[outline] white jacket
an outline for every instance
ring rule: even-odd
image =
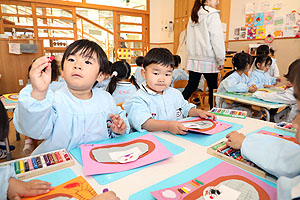
[[[220,19],[219,11],[215,9],[205,5],[205,10],[201,7],[198,12],[199,22],[195,24],[190,18],[187,27],[187,60],[195,60],[206,61],[218,64],[219,65],[224,65],[225,55],[225,48],[223,32],[222,25]],[[209,12],[205,11],[208,10]]]

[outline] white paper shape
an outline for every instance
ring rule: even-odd
[[[175,192],[171,190],[166,190],[162,192],[162,196],[165,198],[171,199],[175,199],[177,196]]]
[[[203,192],[203,196],[205,200],[226,200],[228,199],[233,200],[237,200],[241,193],[241,192],[235,190],[231,188],[224,185],[219,185],[218,187],[210,186],[204,189]],[[218,190],[219,192],[219,194],[210,192],[213,190]]]
[[[8,43],[9,47],[9,53],[14,54],[19,54],[17,55],[21,54],[21,52],[20,43]]]
[[[199,129],[206,129],[211,127],[215,124],[213,122],[209,121],[196,121],[192,122],[182,122],[182,123],[186,128]]]
[[[112,160],[116,160],[121,163],[125,163],[134,161],[138,159],[140,155],[142,155],[143,154],[138,147],[134,147],[134,148],[124,151],[117,152],[113,152],[109,153],[109,157],[110,156]]]
[[[295,11],[294,13],[290,13],[286,15],[285,26],[286,27],[293,27],[297,26],[297,14]]]
[[[254,3],[246,3],[245,12],[245,14],[250,14],[254,13]]]

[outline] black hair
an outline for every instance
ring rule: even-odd
[[[56,59],[55,59],[51,61],[51,82],[54,81],[58,80],[58,78],[61,74],[60,69],[59,71],[59,67],[57,63]],[[29,74],[32,67],[32,64],[30,64],[30,66],[28,68],[28,79],[30,79],[30,75]],[[33,63],[35,61],[34,59]]]
[[[298,73],[300,73],[299,71],[300,65],[300,59],[295,60],[293,63],[291,63],[288,69],[288,73],[283,76],[291,83],[293,83],[295,78]],[[299,86],[300,88],[300,85]]]
[[[208,12],[209,12],[209,11],[205,9],[205,6],[206,0],[195,0],[192,10],[191,15],[191,19],[194,23],[198,23],[199,18],[198,13],[198,12],[201,7]]]
[[[293,84],[294,88],[294,95],[296,99],[300,101],[300,73],[299,68],[300,70],[299,66],[298,68],[296,68],[295,72],[297,73],[294,78]]]
[[[267,45],[260,45],[257,49],[257,56],[260,55],[269,55],[270,51],[269,46]]]
[[[136,58],[136,62],[137,66],[142,66],[144,58],[143,56],[139,56]]]
[[[176,67],[180,66],[178,65],[181,64],[181,57],[178,55],[174,55],[173,58],[174,56],[175,67]]]
[[[8,117],[7,112],[1,100],[0,102],[0,140],[3,140],[8,137],[9,129],[9,121]]]
[[[146,55],[144,58],[143,65],[144,70],[148,65],[155,64],[160,64],[164,66],[172,66],[170,67],[174,69],[174,65],[175,65],[173,56],[171,52],[168,49],[164,48],[152,48]]]
[[[275,54],[275,50],[272,48],[269,49],[271,55],[274,56]]]
[[[131,66],[125,61],[118,61],[114,63],[113,62],[111,69],[111,71],[112,73],[116,71],[117,73],[117,75],[112,76],[107,88],[107,90],[111,95],[115,91],[118,81],[120,81],[123,79],[129,79],[129,78],[131,74]],[[130,81],[138,90],[139,88],[138,84],[137,84],[134,76],[131,76]]]
[[[80,55],[83,56],[91,58],[95,52],[97,59],[99,66],[100,64],[99,73],[101,72],[105,74],[109,74],[109,66],[107,57],[105,53],[101,47],[96,43],[92,41],[85,39],[80,39],[82,40],[78,40],[70,44],[65,51],[61,62],[61,67],[63,71],[64,62],[70,55],[74,55],[78,52],[81,51]]]
[[[231,71],[226,73],[222,80],[226,79],[227,77],[236,71],[243,71],[245,70],[247,65],[248,65],[252,62],[252,58],[250,54],[246,53],[243,51],[239,53],[236,53],[232,59],[232,63],[234,67],[234,70]]]
[[[262,54],[263,55],[259,55],[256,57],[255,64],[256,68],[258,68],[257,65],[257,63],[262,63],[260,64],[266,63],[266,64],[270,63],[270,66],[272,64],[272,60],[270,56]]]

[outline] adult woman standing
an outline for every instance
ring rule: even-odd
[[[203,74],[207,82],[209,90],[209,104],[212,109],[213,105],[213,89],[217,89],[217,82],[218,74],[219,70],[223,69],[224,65],[225,55],[225,49],[223,32],[219,12],[216,8],[219,3],[219,0],[195,0],[190,19],[188,23],[187,32],[187,68],[189,71],[189,80],[188,84],[183,92],[183,95],[186,101],[197,88],[200,79]]]

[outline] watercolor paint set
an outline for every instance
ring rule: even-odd
[[[212,146],[207,149],[207,153],[208,153],[231,164],[232,164],[248,171],[252,173],[265,178],[267,173],[261,169],[252,162],[243,158],[241,154],[240,150],[237,150],[233,149],[226,145],[225,141],[222,142]]]
[[[60,149],[62,150],[58,150],[38,155],[26,157],[6,162],[0,164],[0,166],[5,166],[10,165],[15,169],[16,175],[20,180],[26,179],[43,174],[50,172],[67,167],[74,165],[74,161],[73,159],[67,151],[66,149]]]
[[[274,127],[275,128],[281,129],[287,131],[296,133],[298,131],[293,127],[292,123],[284,122],[279,122],[281,123],[277,123]]]
[[[211,109],[210,112],[215,114],[218,115],[231,117],[245,119],[247,115],[247,112],[245,111],[229,109],[217,108],[215,108],[215,107]]]

